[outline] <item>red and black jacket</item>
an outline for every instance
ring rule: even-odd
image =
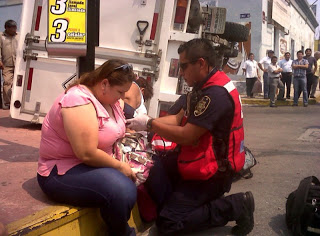
[[[195,179],[205,180],[210,178],[219,170],[223,171],[227,169],[230,169],[235,172],[239,172],[242,168],[245,160],[244,141],[243,116],[240,95],[232,82],[223,71],[217,71],[209,78],[201,88],[202,90],[212,86],[219,86],[224,88],[228,93],[232,99],[234,105],[234,109],[232,123],[230,129],[225,156],[217,156],[214,146],[216,139],[209,129],[205,134],[201,136],[197,145],[187,145],[181,146],[181,150],[178,157],[178,163],[179,171],[183,178],[189,180],[197,180]],[[185,121],[182,125],[185,125]]]

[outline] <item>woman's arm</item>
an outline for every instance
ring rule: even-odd
[[[95,167],[111,167],[117,169],[123,173],[131,179],[135,178],[135,177],[130,167],[127,163],[123,163],[115,159],[102,150],[97,148],[98,146],[98,122],[95,109],[91,102],[85,105],[68,108],[62,108],[61,111],[65,131],[74,153],[75,153],[76,157],[83,161],[87,165]]]
[[[135,109],[137,109],[141,104],[141,96],[140,89],[137,84],[133,83],[132,84],[130,88],[125,94],[124,102],[128,104]]]

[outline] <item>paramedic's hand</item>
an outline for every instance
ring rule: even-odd
[[[4,69],[4,66],[1,60],[0,62],[0,69]]]
[[[136,181],[136,177],[135,172],[134,174],[129,164],[124,162],[120,162],[119,171],[121,172],[129,178],[134,182]]]
[[[138,114],[135,118],[129,119],[126,121],[128,129],[129,128],[138,131],[146,131],[147,129],[147,123],[149,119],[151,119],[148,115],[144,114]]]

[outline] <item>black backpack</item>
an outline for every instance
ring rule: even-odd
[[[298,189],[291,193],[288,197],[286,204],[286,223],[288,228],[294,236],[320,236],[320,183],[318,179],[314,176],[310,176],[302,180],[299,185]]]

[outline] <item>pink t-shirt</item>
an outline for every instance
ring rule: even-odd
[[[107,111],[89,90],[84,85],[79,85],[74,87],[73,87],[65,94],[61,94],[55,101],[49,112],[47,114],[42,125],[40,148],[39,152],[38,173],[42,176],[48,176],[55,165],[57,166],[59,176],[65,174],[68,170],[83,162],[77,158],[73,151],[70,143],[65,132],[61,112],[61,107],[73,107],[92,103],[96,110],[99,127],[98,144],[98,148],[104,151],[110,155],[113,153],[113,145],[116,140],[124,136],[125,132],[125,117],[120,105],[119,101],[112,106],[116,121],[110,117]]]

